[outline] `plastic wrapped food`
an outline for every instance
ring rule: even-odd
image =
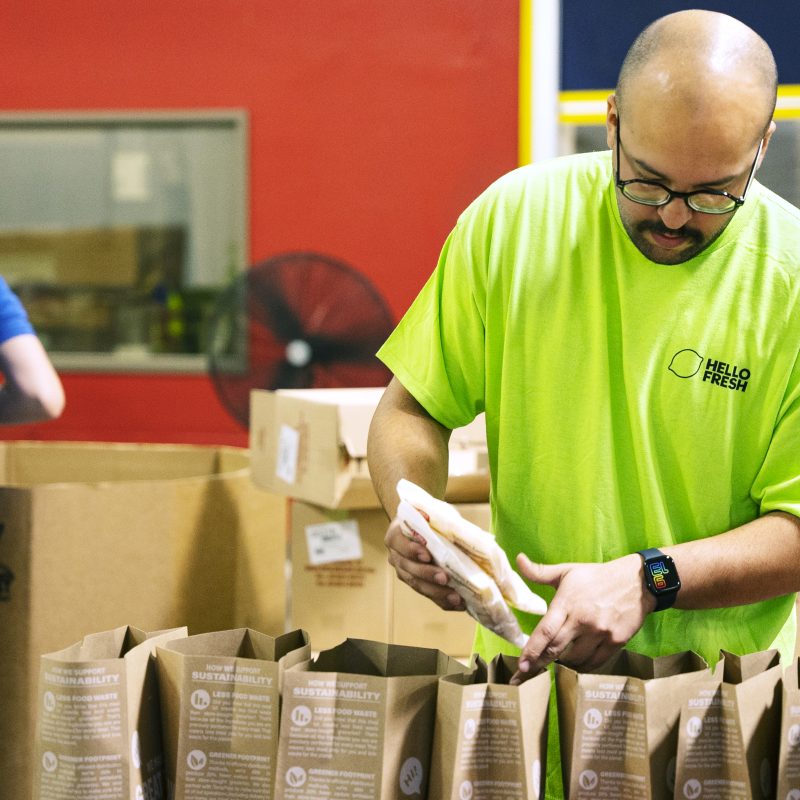
[[[397,514],[405,534],[411,538],[411,531],[418,533],[425,541],[434,563],[441,567],[449,577],[448,583],[464,600],[468,613],[482,625],[518,647],[524,646],[528,637],[522,631],[510,606],[535,614],[544,614],[547,608],[545,601],[533,592],[512,568],[505,553],[497,544],[493,535],[461,517],[457,510],[445,502],[437,499],[407,480],[400,480],[397,488],[401,500]]]

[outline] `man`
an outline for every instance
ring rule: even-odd
[[[0,370],[6,379],[0,388],[0,424],[17,424],[43,421],[57,418],[63,411],[65,400],[62,385],[41,342],[36,335],[19,300],[4,280],[0,277]]]
[[[522,168],[500,179],[463,213],[445,245],[436,270],[380,354],[395,375],[373,419],[369,445],[369,467],[385,509],[394,515],[396,480],[405,476],[439,497],[445,491],[449,432],[485,410],[491,470],[493,532],[535,590],[550,599],[543,618],[520,618],[531,637],[521,653],[516,682],[534,675],[556,659],[584,671],[598,666],[623,646],[654,656],[691,649],[715,663],[720,647],[739,654],[778,646],[787,664],[794,647],[794,596],[800,582],[800,212],[752,180],[772,137],[777,77],[771,50],[752,30],[727,15],[693,9],[659,19],[637,38],[623,64],[616,92],[607,101],[607,137],[611,152],[580,155]],[[385,536],[391,562],[401,579],[445,609],[464,608],[421,542],[406,541],[394,520]],[[474,648],[486,657],[515,649],[479,627]]]

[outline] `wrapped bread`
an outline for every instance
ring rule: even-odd
[[[509,606],[540,616],[548,610],[545,601],[533,592],[511,566],[507,556],[497,543],[493,535],[461,517],[457,510],[447,503],[433,497],[418,486],[406,480],[400,480],[397,487],[401,501],[397,514],[407,536],[411,537],[411,531],[418,533],[425,541],[434,563],[441,567],[449,577],[448,584],[464,599],[468,613],[480,623],[503,638],[519,647],[523,647],[527,639]]]

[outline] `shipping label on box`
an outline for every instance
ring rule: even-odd
[[[370,478],[366,459],[369,428],[375,410],[384,392],[384,388],[345,388],[347,389],[256,390],[251,393],[250,440],[253,478],[256,484],[271,491],[327,508],[378,508],[379,502]],[[453,502],[486,502],[489,495],[489,473],[484,419],[481,415],[469,425],[455,430],[451,436],[447,499]]]
[[[287,627],[308,630],[314,651],[330,649],[348,637],[389,641],[391,631],[393,570],[388,563],[383,538],[389,522],[382,510],[372,509],[347,511],[326,509],[298,501],[292,501],[290,511],[291,590],[287,605],[289,612]]]

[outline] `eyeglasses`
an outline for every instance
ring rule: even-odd
[[[725,214],[733,211],[744,203],[746,194],[752,181],[763,146],[763,137],[759,144],[755,158],[751,167],[743,194],[738,197],[724,190],[704,189],[687,192],[674,191],[654,180],[642,179],[620,180],[620,151],[621,147],[620,130],[620,119],[618,115],[616,130],[616,186],[626,198],[640,204],[657,207],[666,205],[676,198],[682,198],[688,207],[695,211],[708,214]]]

